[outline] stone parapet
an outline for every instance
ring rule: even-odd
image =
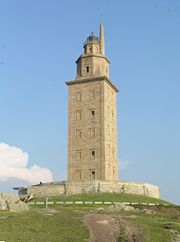
[[[28,196],[32,195],[35,197],[56,196],[66,194],[68,195],[73,194],[94,193],[124,193],[142,195],[149,197],[158,198],[160,198],[160,189],[158,186],[146,183],[130,182],[107,182],[99,180],[96,180],[92,181],[84,181],[74,182],[52,183],[47,183],[27,187],[27,194]],[[19,190],[19,195],[21,195],[21,193]]]

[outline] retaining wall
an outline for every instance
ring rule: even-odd
[[[109,182],[99,181],[95,180],[97,181],[82,182],[78,182],[48,183],[44,183],[37,185],[27,187],[27,194],[29,195],[33,194],[36,197],[53,196],[67,194],[71,194],[92,193],[123,193],[121,192],[132,194],[142,195],[150,197],[159,198],[160,198],[160,190],[158,186],[146,183],[126,182]],[[19,190],[19,194],[20,196],[20,192]]]

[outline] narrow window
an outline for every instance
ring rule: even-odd
[[[89,66],[86,66],[86,73],[89,73]]]
[[[78,170],[74,173],[77,173],[75,174],[77,182],[79,180],[81,180],[81,172],[82,171]]]
[[[90,90],[90,100],[95,100],[95,91],[94,90]]]
[[[92,171],[92,179],[95,179],[95,171]]]
[[[82,152],[79,150],[77,150],[76,153],[76,159],[77,161],[81,160],[82,156]]]
[[[77,129],[76,132],[76,139],[81,139],[82,135],[82,130],[81,129]]]
[[[95,170],[90,170],[90,180],[95,180]]]
[[[90,153],[91,159],[95,159],[96,157],[96,153],[94,149],[89,151],[91,152]]]
[[[76,101],[81,101],[81,92],[76,92]]]
[[[82,116],[82,112],[83,111],[79,110],[77,111],[76,112],[76,120],[81,120]]]
[[[93,110],[92,109],[91,113],[94,118],[95,115],[95,111]]]
[[[95,136],[95,129],[91,128],[88,130],[89,135],[88,133],[88,135],[90,138],[94,138]]]

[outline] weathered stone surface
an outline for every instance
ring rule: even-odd
[[[7,210],[7,205],[6,201],[1,198],[0,199],[0,211],[4,211]]]
[[[143,209],[142,211],[147,214],[155,214],[155,211],[148,209]]]
[[[28,210],[29,209],[26,203],[22,202],[23,201],[19,201],[15,203],[13,202],[9,202],[8,205],[8,210],[10,211],[14,211],[18,212]]]
[[[14,203],[18,201],[19,201],[19,196],[14,195],[10,193],[1,193],[1,196],[0,197],[7,202],[14,202]]]
[[[29,196],[33,195],[33,197],[37,197],[54,196],[64,194],[71,194],[92,193],[125,193],[143,195],[149,197],[160,198],[160,191],[159,187],[151,184],[146,183],[126,182],[107,182],[99,180],[94,180],[96,181],[86,181],[72,182],[68,182],[50,183],[32,186],[27,187],[27,194],[25,195]],[[21,198],[21,191],[19,191],[19,195]],[[22,198],[23,200],[24,195],[24,193]]]
[[[122,203],[118,202],[116,203],[113,204],[115,205],[111,205],[106,208],[105,209],[106,212],[115,212],[126,211],[130,211],[134,210],[134,207],[130,206],[127,206]]]
[[[23,202],[19,200],[19,197],[11,194],[9,193],[1,193],[0,196],[0,211],[24,211],[29,209],[26,203]]]

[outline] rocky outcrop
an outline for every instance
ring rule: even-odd
[[[105,209],[106,212],[115,212],[126,211],[130,211],[134,210],[134,207],[130,206],[126,206],[126,205],[120,202],[118,202],[114,203],[114,204],[109,206],[106,208]]]
[[[7,204],[5,200],[1,198],[0,199],[0,211],[6,211],[7,209]]]
[[[17,212],[24,211],[29,209],[26,203],[25,203],[21,201],[20,200],[18,196],[13,195],[9,193],[1,193],[0,196],[0,211],[13,211]]]
[[[104,211],[108,213],[111,213],[123,211],[131,211],[135,210],[134,207],[128,205],[128,206],[120,202],[115,202],[114,204],[104,208],[98,208],[94,210],[100,212]]]

